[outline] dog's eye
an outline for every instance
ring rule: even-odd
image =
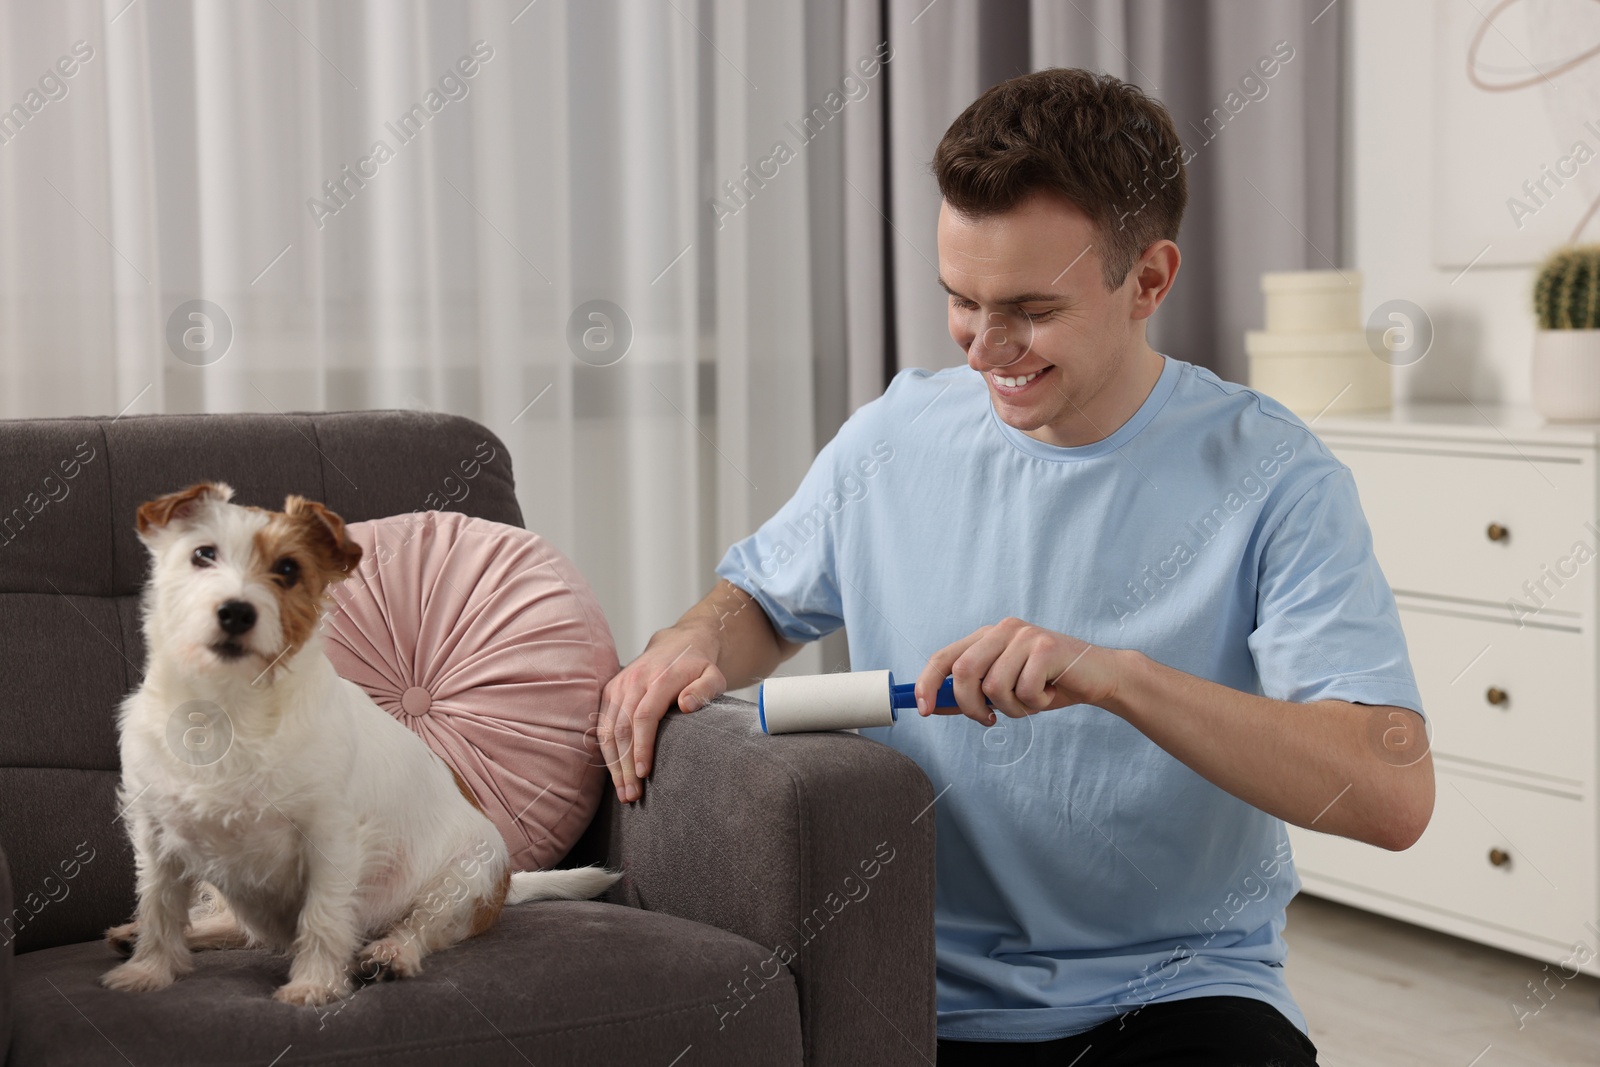
[[[293,587],[298,581],[300,574],[299,564],[292,557],[284,557],[275,562],[271,568],[271,572],[281,578],[285,587]]]
[[[216,547],[211,545],[203,545],[195,549],[191,557],[193,565],[197,567],[207,566],[216,561],[217,555]]]

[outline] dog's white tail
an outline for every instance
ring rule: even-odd
[[[530,901],[555,899],[576,900],[589,899],[599,895],[622,877],[622,873],[595,866],[578,868],[527,872],[513,872],[506,900],[506,904],[518,904]]]

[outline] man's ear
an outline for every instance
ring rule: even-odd
[[[192,485],[185,489],[146,502],[138,508],[136,516],[136,529],[141,540],[148,544],[160,533],[174,524],[180,525],[189,520],[211,501],[224,502],[230,501],[235,491],[228,484],[221,482],[205,482]]]
[[[1134,264],[1130,272],[1136,285],[1132,318],[1136,320],[1145,319],[1154,313],[1170,292],[1182,260],[1178,246],[1171,240],[1161,239],[1150,245]]]
[[[329,584],[347,577],[358,565],[363,555],[362,547],[349,538],[343,520],[322,504],[297,495],[291,495],[285,499],[284,513],[304,527],[308,544],[317,555],[324,579]]]

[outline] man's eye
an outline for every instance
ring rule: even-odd
[[[217,558],[216,546],[208,545],[196,547],[191,557],[193,565],[197,567],[207,566],[215,562]]]
[[[1025,312],[1026,317],[1033,321],[1039,321],[1047,318],[1053,313],[1049,310],[1037,312]]]
[[[300,569],[298,563],[292,558],[286,557],[280,559],[274,563],[271,569],[272,573],[282,579],[285,587],[291,587],[295,585],[300,575]]]

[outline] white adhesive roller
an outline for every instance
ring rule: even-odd
[[[866,672],[775,678],[763,682],[758,693],[758,711],[763,731],[769,734],[850,729],[894,725],[899,708],[916,708],[914,683],[896,684],[889,669]],[[947,678],[936,695],[935,707],[957,707],[953,692],[953,683]]]
[[[758,696],[758,710],[763,731],[770,734],[794,732],[835,730],[893,725],[897,718],[891,695],[892,675],[888,669],[868,672],[773,678],[762,683]]]

